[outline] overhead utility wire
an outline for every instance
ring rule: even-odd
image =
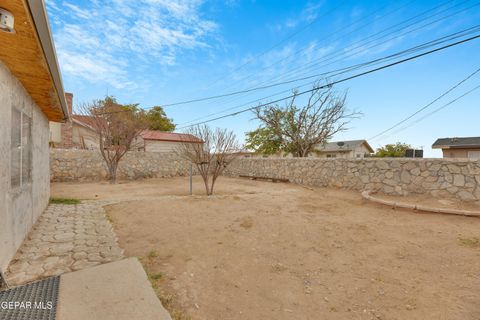
[[[368,140],[373,140],[383,135],[388,132],[404,123],[412,118],[416,115],[428,108],[448,94],[467,81],[479,72],[480,72],[480,68],[479,68],[462,80],[453,86],[436,98],[426,105],[416,111],[407,117],[403,119],[387,129],[369,138]]]
[[[244,63],[237,67],[228,74],[216,80],[211,84],[209,85],[210,87],[214,85],[224,79],[230,74],[241,69],[254,61],[258,58],[265,55],[267,53],[280,45],[285,42],[291,39],[307,29],[312,26],[319,21],[320,18],[332,13],[339,8],[344,5],[347,1],[343,1],[341,4],[335,7],[324,14],[317,17],[312,21],[298,30],[294,32],[288,36],[267,49],[258,54],[254,57],[248,60]]]
[[[314,67],[315,70],[331,65],[346,59],[347,58],[360,54],[365,51],[382,45],[387,41],[395,40],[420,29],[427,27],[432,24],[451,17],[461,12],[472,8],[473,7],[466,8],[449,15],[445,16],[430,23],[425,24],[417,28],[410,30],[399,35],[383,41],[377,44],[374,44],[364,49],[365,44],[380,40],[394,33],[403,29],[406,29],[425,20],[418,21],[396,30],[388,33],[364,43],[351,48],[353,44],[359,43],[376,35],[381,34],[396,26],[403,24],[436,9],[444,4],[443,2],[442,4],[417,15],[395,25],[388,27],[388,28],[367,37],[362,40],[357,41],[342,49],[345,50],[348,48],[353,49],[359,48],[363,50],[358,50],[352,54],[345,56],[346,52],[340,55],[340,58],[343,54],[343,57],[322,65]],[[452,9],[470,0],[468,0],[436,13],[424,19],[429,19],[439,14]],[[225,99],[219,100],[215,103],[229,104],[228,103],[241,99],[243,97],[239,97],[232,99]],[[310,64],[321,59],[323,59],[314,65],[317,65],[321,62],[330,60],[335,57],[324,59],[333,54],[329,54],[313,61],[309,62]],[[302,72],[296,71],[292,69],[281,75],[278,79],[286,78],[286,75],[293,72],[298,73],[300,77]],[[269,81],[263,81],[256,86],[265,86]],[[228,108],[227,110],[235,109],[244,106],[239,104],[239,106]],[[247,90],[256,87],[251,87],[243,90]],[[258,100],[269,98],[267,97],[257,99]],[[299,85],[300,88],[305,85]],[[479,5],[480,3],[478,3],[473,6]],[[244,97],[251,94],[243,95]],[[205,116],[201,117],[202,120]],[[187,122],[192,122],[197,120]]]
[[[412,20],[436,9],[451,1],[449,0],[434,7],[406,20],[391,26],[381,31],[375,33],[367,37],[360,40],[354,42],[347,47],[350,47],[355,44],[363,42],[375,36],[383,33],[393,28],[408,22]],[[235,82],[247,80],[257,75],[257,73],[271,68],[299,53],[308,49],[308,46],[297,51],[262,68],[255,73],[244,77]],[[371,21],[359,27],[334,39],[336,41],[340,40],[353,33],[364,28],[365,27],[370,26],[372,22]],[[410,4],[410,3],[414,1],[410,1],[398,8],[385,14],[378,18],[374,19],[374,21],[378,21]],[[378,10],[363,18],[342,29],[348,28],[353,25],[375,14]],[[336,31],[321,40],[323,41],[335,35],[339,31]],[[320,59],[327,57],[332,54],[328,54],[321,57]],[[312,63],[319,60],[317,59],[308,63]],[[400,29],[409,27],[409,25]],[[471,1],[468,0],[461,3]],[[339,50],[348,48],[345,47]],[[382,36],[381,38],[390,34]],[[228,88],[234,84],[226,87]],[[453,9],[450,8],[446,10]],[[290,73],[291,71],[286,72]],[[384,8],[382,7],[380,10]]]
[[[294,76],[299,73],[303,73],[304,69],[306,71],[310,69],[313,71],[335,63],[347,58],[354,56],[369,49],[377,47],[389,41],[392,41],[400,38],[406,35],[427,27],[456,15],[460,13],[468,10],[476,6],[480,5],[480,2],[471,6],[452,13],[407,31],[384,40],[380,43],[374,44],[366,48],[364,48],[365,45],[373,42],[374,41],[380,40],[387,36],[394,34],[402,29],[406,29],[422,21],[419,21],[402,28],[386,34],[376,39],[373,39],[365,43],[362,43],[352,48],[351,45],[342,49],[345,50],[347,49],[352,50],[357,50],[354,52],[342,57],[342,59],[332,60],[336,58],[334,53],[332,53],[310,62],[298,68],[288,71],[281,76],[284,78],[288,75]],[[326,64],[320,64],[327,61],[332,61]],[[438,14],[438,13],[429,17],[430,18]],[[359,52],[357,49],[361,49]],[[450,10],[451,8],[447,9]]]
[[[269,88],[277,86],[291,83],[309,79],[321,76],[329,73],[321,73],[312,75],[305,77],[290,80],[276,83],[264,86],[247,89],[218,95],[211,96],[195,99],[187,100],[163,105],[163,107],[168,107],[187,104],[209,100],[236,95]],[[476,26],[454,33],[450,36],[478,28],[480,25],[476,25]],[[352,68],[350,67],[345,67],[336,71],[340,71],[342,70]],[[432,42],[437,40],[433,40],[424,44],[424,45]],[[442,39],[449,36],[446,36],[438,39]],[[366,63],[364,63],[357,65],[362,65]],[[372,61],[378,61],[378,59]]]
[[[251,78],[255,76],[259,72],[269,69],[274,66],[288,59],[293,56],[295,56],[304,51],[308,50],[311,46],[306,46],[268,65],[263,67],[255,73],[246,76],[242,78],[235,81],[236,82],[243,81]],[[341,31],[348,29],[356,24],[373,16],[388,6],[388,4],[362,18],[355,21],[344,27],[339,28],[325,37],[322,38],[322,42],[330,38]],[[374,21],[380,20],[386,17],[391,14],[396,12],[411,4],[414,0],[407,2],[399,7],[384,14],[379,17],[374,19]],[[337,41],[370,25],[371,27],[372,21],[370,21],[362,25],[347,33],[335,38],[334,40]],[[232,87],[236,83],[234,83],[224,88],[224,89]],[[440,5],[440,6],[451,1],[449,0]]]
[[[461,36],[465,36],[467,34],[465,30],[434,40],[428,42],[411,48],[388,56],[370,61],[362,63],[352,66],[323,73],[317,76],[329,75],[335,72],[339,72],[328,77],[333,77],[353,71],[362,67],[374,65],[391,60],[394,58],[399,57],[440,44],[444,42],[452,40]],[[291,88],[281,91],[269,96],[260,98],[225,109],[218,112],[213,113],[193,119],[184,123],[180,124],[181,126],[200,120],[210,117],[217,114],[222,113],[242,107],[251,104],[255,102],[260,102],[261,100],[270,98],[287,92],[291,92]],[[297,87],[297,89],[304,86],[311,85],[319,81],[317,80],[308,82]],[[453,37],[451,36],[462,33],[465,33],[459,36]],[[439,41],[439,40],[449,38],[448,40]],[[478,28],[477,26],[466,30]]]
[[[308,90],[298,93],[263,104],[245,109],[226,115],[218,117],[191,125],[186,126],[178,129],[189,127],[201,124],[207,123],[228,117],[233,116],[253,110],[256,108],[267,106],[273,103],[275,103],[298,96],[320,89],[330,87],[336,84],[348,81],[362,76],[382,70],[399,64],[419,58],[448,48],[474,40],[480,38],[480,34],[472,37],[431,50],[402,60],[398,61],[376,68],[354,75],[335,81],[326,85],[320,86],[316,88]]]
[[[400,132],[411,127],[416,124],[420,122],[434,114],[440,111],[454,103],[464,97],[479,89],[480,89],[480,84],[472,89],[466,92],[460,96],[441,106],[436,109],[435,109],[428,113],[418,119],[417,119],[403,127],[402,127],[388,135],[388,137],[392,135]]]

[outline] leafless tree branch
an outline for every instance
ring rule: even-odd
[[[218,129],[213,130],[209,127],[205,125],[191,128],[187,133],[201,140],[203,143],[192,143],[190,139],[183,142],[177,150],[177,154],[181,157],[194,164],[198,172],[202,177],[207,195],[212,195],[214,191],[214,187],[218,177],[222,175],[224,171],[233,160],[238,156],[239,146],[234,133],[225,129]]]

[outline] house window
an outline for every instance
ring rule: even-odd
[[[336,158],[336,154],[327,154],[327,158]]]
[[[360,154],[356,154],[356,158],[361,158],[362,155]]]
[[[11,187],[19,187],[31,181],[31,150],[32,146],[31,139],[31,129],[32,123],[31,118],[14,108],[12,108],[11,127]]]

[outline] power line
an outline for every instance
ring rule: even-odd
[[[283,78],[288,75],[294,76],[299,73],[301,74],[303,70],[310,70],[308,69],[316,70],[343,60],[356,55],[367,50],[383,45],[387,42],[396,40],[414,32],[449,18],[474,7],[480,5],[480,3],[476,3],[471,6],[454,12],[430,22],[424,24],[415,28],[394,36],[387,39],[383,39],[386,37],[404,29],[407,29],[425,20],[423,20],[412,23],[406,26],[370,40],[365,43],[361,43],[364,41],[359,41],[355,42],[349,46],[345,47],[342,50],[350,49],[347,51],[358,50],[343,56],[341,59],[331,60],[336,58],[334,53],[329,54],[318,59],[312,61],[300,67],[291,70],[282,75]],[[470,0],[468,0],[449,8],[443,10],[432,15],[427,18],[428,19],[450,10]],[[365,45],[379,40],[383,40],[380,43],[374,44],[366,48]],[[386,30],[376,33],[380,34],[389,29],[388,27]],[[327,61],[331,61],[326,64],[320,64]],[[400,23],[401,24],[414,18],[412,18]],[[358,45],[352,47],[352,45],[358,43]],[[369,35],[365,40],[371,37]]]
[[[382,70],[399,64],[419,58],[448,48],[480,38],[480,34],[472,37],[459,41],[413,56],[379,67],[354,75],[335,81],[331,83],[298,93],[263,104],[245,109],[229,114],[211,119],[183,127],[178,129],[182,129],[214,121],[228,117],[237,115],[242,113],[247,112],[259,107],[262,107],[288,99],[290,99],[296,96],[300,96],[318,89],[321,89],[333,86],[333,85],[351,80],[362,76]]]
[[[384,33],[389,30],[394,28],[394,27],[402,25],[408,22],[424,15],[427,13],[439,8],[450,1],[448,1],[423,12],[401,22],[391,26],[381,31],[367,37],[362,40],[354,42],[347,47],[354,50],[358,48],[363,49],[348,55],[340,59],[337,59],[331,62],[315,67],[317,69],[333,64],[350,57],[358,54],[362,52],[378,46],[383,44],[387,41],[395,40],[415,31],[429,26],[440,21],[451,17],[480,4],[479,2],[469,7],[440,18],[436,20],[416,28],[394,37],[392,37],[377,44],[364,48],[365,44],[371,43],[372,41],[376,41],[386,37],[395,32],[404,29],[406,29],[420,22],[425,21],[425,19],[429,19],[442,13],[450,10],[466,2],[468,2],[471,0],[467,0],[453,6],[454,7],[447,8],[428,17],[423,20],[409,24],[406,26],[384,35],[371,40],[363,44],[361,43],[366,40],[380,34]],[[220,112],[224,112],[239,108],[256,101],[261,102],[261,100],[269,98],[289,91],[290,90],[285,90],[272,95],[256,99],[256,100],[225,109]],[[199,117],[186,122],[185,124],[194,122],[198,120],[207,118],[213,114],[203,116]],[[232,102],[235,100],[239,100],[240,96],[238,98],[226,100],[220,100],[216,103],[225,103]],[[340,73],[341,74],[357,69],[362,66],[360,65],[356,67],[348,67],[352,69],[350,69]],[[325,61],[331,60],[331,58],[325,59],[327,57],[332,54],[322,57],[320,62]],[[279,77],[284,79],[286,74],[291,73],[295,71],[294,69]],[[319,74],[321,76],[338,71],[338,70],[328,72]],[[299,79],[294,79],[291,82],[295,82],[300,81],[305,79],[303,77]],[[259,84],[265,86],[269,82],[265,81]],[[320,59],[317,59],[306,64],[306,65],[311,64]],[[302,87],[308,84],[302,84],[297,87]],[[352,48],[350,47],[355,44],[359,44]],[[389,12],[382,17],[392,13],[393,12]],[[314,64],[319,65],[319,62]],[[288,82],[289,82],[293,79],[289,79]],[[249,90],[253,88],[251,88],[244,90]],[[342,70],[349,68],[339,69]],[[315,83],[315,81],[309,83]],[[298,73],[298,70],[295,72]],[[397,8],[397,10],[401,8]],[[464,32],[464,30],[460,32]]]
[[[194,99],[177,102],[168,104],[164,104],[163,107],[169,107],[179,105],[190,104],[195,102],[199,102],[237,95],[244,93],[261,90],[295,82],[316,78],[332,73],[336,72],[340,72],[352,68],[358,68],[358,66],[365,66],[374,62],[378,62],[384,59],[390,58],[395,56],[421,47],[449,37],[467,32],[476,32],[480,25],[475,26],[437,39],[436,39],[400,52],[391,55],[355,65],[327,72],[312,75],[304,77],[281,82],[276,83],[264,86],[258,87],[237,91],[217,95]]]
[[[445,104],[433,110],[425,115],[405,126],[395,131],[388,136],[389,137],[404,130],[409,128],[418,123],[438,112],[449,106],[454,103],[466,96],[479,89],[480,89],[480,85],[477,86],[461,95]]]
[[[478,26],[475,27],[469,28],[425,43],[382,58],[377,59],[340,69],[334,70],[317,75],[318,76],[322,75],[322,76],[331,74],[335,72],[338,72],[330,76],[333,77],[370,65],[375,65],[380,63],[380,62],[392,60],[395,57],[400,57],[429,47],[434,45],[438,45],[442,43],[448,41],[444,39],[452,40],[459,37],[464,36],[478,28]],[[262,98],[253,100],[245,103],[203,116],[196,118],[186,122],[182,123],[181,126],[200,120],[210,117],[217,114],[233,110],[266,99],[291,91],[292,89],[290,88]],[[298,88],[313,84],[317,82],[317,80],[300,85]],[[301,78],[303,79],[307,79],[312,77]]]
[[[373,37],[381,34],[397,26],[399,26],[418,17],[420,17],[442,6],[451,1],[446,1],[432,8],[414,16],[406,20],[399,23],[393,25],[381,31],[375,33],[367,37],[360,40],[354,42],[348,46],[349,48],[355,44],[361,44],[361,46],[353,47],[356,48],[361,47],[365,45],[364,41]],[[282,58],[271,64],[260,69],[259,72],[270,68],[307,49],[309,48],[307,47],[299,50],[294,53]],[[371,25],[372,21],[356,29],[336,38],[335,40],[340,40],[353,33],[364,28],[365,27]],[[408,5],[414,1],[410,1],[400,7],[385,14],[379,18],[374,20],[379,20],[399,10]],[[380,10],[378,10],[365,17],[360,19],[346,27],[345,28],[352,26],[374,14]],[[304,67],[317,61],[320,59],[324,59],[332,54],[328,54],[318,59],[316,59],[304,65]],[[437,13],[434,16],[451,9],[466,2],[471,0],[467,0],[450,8]],[[243,81],[249,79],[257,74],[252,74],[242,78],[237,81]],[[327,39],[336,34],[338,32],[335,32],[321,40]],[[419,23],[416,22],[400,29],[407,28],[414,24]],[[379,38],[380,39],[393,33],[391,33],[389,33]],[[295,70],[289,70],[286,74],[290,73]],[[338,50],[345,50],[347,47],[343,48]],[[400,30],[393,31],[394,33]],[[371,42],[372,41],[368,41],[367,44]],[[232,86],[230,84],[227,88]],[[319,62],[326,61],[322,60]]]
[[[480,72],[480,68],[479,68],[462,80],[456,84],[436,98],[426,105],[416,111],[407,117],[385,130],[369,138],[368,140],[373,140],[383,135],[388,132],[404,123],[412,118],[416,115],[428,108],[448,94],[467,81],[479,72]]]
[[[265,55],[267,53],[280,45],[285,42],[291,39],[304,31],[318,22],[320,18],[332,13],[346,3],[344,0],[341,4],[335,7],[324,14],[315,18],[314,20],[309,23],[280,41],[275,44],[267,49],[258,54],[241,65],[237,67],[228,74],[230,74],[241,69],[254,61],[258,58]],[[210,87],[214,85],[227,77],[229,75],[226,75],[214,81],[213,83],[209,85]]]
[[[286,60],[291,57],[296,55],[304,51],[308,50],[309,46],[305,46],[291,54],[276,61],[258,70],[255,74],[251,74],[240,79],[237,81],[243,81],[252,77],[257,73],[270,68]],[[331,33],[322,39],[323,41],[330,38],[336,34],[341,30],[345,30],[370,17],[375,15],[375,14],[389,6],[386,5],[364,17],[355,21],[354,22]],[[407,2],[399,7],[386,13],[379,17],[373,20],[380,20],[393,13],[400,10],[414,2],[416,0],[412,0]],[[341,37],[338,37],[334,40],[339,40],[347,36],[364,28],[365,27],[370,26],[372,22],[369,22],[347,33],[342,35]],[[440,5],[442,5],[449,2],[449,0]],[[227,89],[233,85],[230,85],[226,87]],[[435,7],[436,8],[440,6]]]

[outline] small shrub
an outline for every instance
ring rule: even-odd
[[[58,204],[73,205],[80,204],[81,202],[81,201],[77,199],[65,198],[59,198],[51,197],[49,203],[52,204]]]
[[[480,240],[477,238],[459,238],[459,240],[460,244],[464,245],[464,246],[473,248],[480,247]]]
[[[155,280],[157,280],[161,279],[163,275],[161,274],[163,273],[158,272],[160,273],[151,274],[149,275],[150,279]]]
[[[149,252],[147,256],[149,259],[153,259],[157,257],[158,257],[158,252],[154,250],[153,250]]]

